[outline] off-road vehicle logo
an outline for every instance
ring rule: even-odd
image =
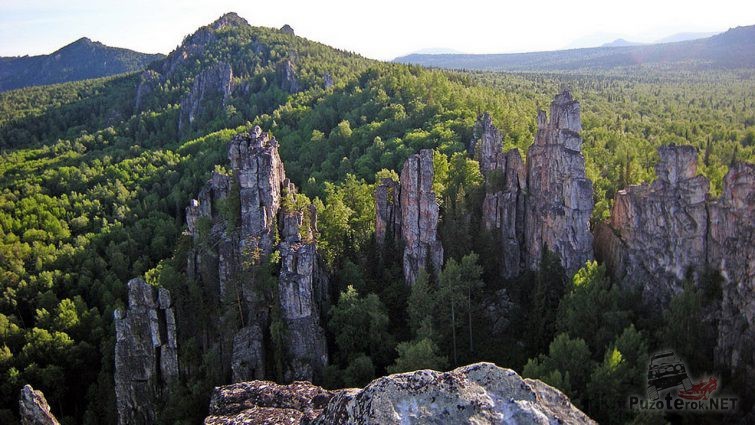
[[[687,365],[671,351],[665,351],[654,354],[651,358],[648,366],[646,399],[636,396],[629,396],[629,408],[635,410],[680,411],[736,411],[738,402],[738,397],[715,395],[718,390],[719,384],[719,378],[714,376],[705,377],[694,382],[688,372]]]

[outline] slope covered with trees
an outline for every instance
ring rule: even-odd
[[[48,55],[27,56],[19,57],[0,57],[0,92],[24,87],[76,81],[137,71],[154,61],[163,58],[163,54],[146,54],[127,49],[110,47],[84,37],[71,43]]]
[[[3,281],[0,314],[0,422],[14,421],[17,392],[25,382],[43,390],[57,417],[81,423],[114,423],[113,375],[113,311],[127,300],[125,283],[134,275],[170,289],[174,298],[202,310],[201,294],[185,278],[184,208],[216,168],[225,166],[226,143],[241,129],[257,124],[276,135],[287,174],[319,208],[319,245],[331,273],[337,298],[327,319],[332,363],[325,376],[326,386],[359,385],[380,374],[417,368],[452,366],[487,359],[558,386],[599,421],[623,421],[597,399],[612,396],[617,401],[641,384],[645,353],[684,324],[678,317],[694,320],[710,301],[693,288],[678,297],[666,315],[645,322],[633,294],[618,291],[600,265],[590,263],[569,282],[546,251],[541,269],[507,282],[496,276],[494,246],[486,237],[473,238],[481,223],[468,220],[481,206],[484,183],[477,163],[465,154],[477,114],[488,110],[504,136],[505,149],[518,148],[523,154],[535,136],[536,114],[562,85],[571,86],[583,105],[585,152],[588,174],[595,184],[595,220],[606,216],[614,192],[627,184],[652,180],[656,146],[672,142],[693,144],[704,152],[701,169],[717,191],[730,161],[755,159],[755,82],[751,70],[697,74],[645,72],[628,76],[588,75],[457,73],[372,61],[273,29],[253,27],[232,13],[188,36],[177,50],[142,73],[0,93],[0,273]],[[374,234],[374,187],[379,178],[394,177],[408,156],[423,148],[435,149],[435,192],[441,200],[441,238],[456,241],[447,249],[446,264],[437,277],[422,275],[411,289],[403,283],[398,245],[378,256]],[[205,416],[209,392],[218,382],[211,357],[201,357],[188,341],[179,341],[180,357],[187,371],[162,412],[161,421],[192,423]],[[179,123],[201,73],[224,62],[233,70],[227,98],[202,100],[192,125],[179,130]],[[692,347],[700,342],[679,341],[679,350],[692,359]],[[580,323],[602,323],[598,332],[586,333]],[[369,328],[374,338],[364,338],[363,329]]]

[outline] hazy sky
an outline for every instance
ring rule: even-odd
[[[723,30],[734,26],[755,24],[755,0],[639,0],[615,2],[608,0],[556,0],[484,1],[480,0],[442,1],[385,0],[368,2],[355,0],[304,1],[300,0],[233,1],[219,0],[200,1],[134,0],[0,0],[0,56],[48,53],[83,36],[114,46],[131,48],[139,51],[168,53],[189,33],[229,11],[235,11],[254,25],[274,27],[290,24],[298,35],[378,59],[388,59],[425,48],[448,48],[471,53],[517,52],[561,49],[578,39],[599,33],[619,34],[635,41],[649,41],[678,32]]]

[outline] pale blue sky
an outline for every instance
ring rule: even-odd
[[[0,0],[0,56],[48,53],[83,36],[114,46],[125,47],[145,52],[169,52],[188,34],[228,11],[236,11],[253,25],[279,27],[288,22],[301,36],[378,59],[388,59],[424,48],[443,47],[473,53],[514,52],[561,49],[580,38],[598,33],[618,34],[635,41],[650,41],[678,32],[723,30],[734,26],[755,24],[755,2],[744,0],[699,1],[695,0],[639,0],[616,2],[605,0],[497,0],[432,1],[388,0],[369,2],[353,0],[310,1],[300,0],[235,1],[219,0],[202,1],[134,0]]]

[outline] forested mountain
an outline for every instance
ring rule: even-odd
[[[397,58],[395,62],[441,68],[473,70],[512,71],[528,71],[532,72],[555,71],[589,72],[597,70],[631,70],[637,67],[684,70],[700,70],[750,68],[755,67],[755,26],[735,27],[725,32],[708,38],[685,41],[646,45],[630,45],[614,42],[602,47],[540,52],[505,54],[448,54],[434,55],[414,54]]]
[[[146,385],[155,423],[196,423],[207,415],[211,389],[242,377],[289,381],[292,376],[309,376],[327,388],[364,385],[378,375],[427,367],[441,369],[486,359],[564,390],[574,404],[602,423],[624,423],[636,418],[633,412],[614,413],[612,407],[630,393],[643,391],[647,353],[671,345],[699,371],[712,371],[719,317],[736,317],[741,306],[715,270],[691,273],[688,286],[674,280],[660,296],[662,305],[644,305],[640,286],[588,258],[590,233],[601,224],[620,231],[632,217],[611,214],[616,198],[639,207],[655,199],[639,189],[623,196],[626,186],[657,181],[658,196],[685,200],[693,192],[695,211],[705,210],[705,223],[735,223],[751,164],[755,158],[755,79],[751,65],[726,71],[681,72],[647,68],[620,75],[598,72],[569,74],[456,72],[374,61],[296,36],[291,28],[256,28],[231,12],[185,38],[175,51],[135,73],[0,93],[0,373],[0,423],[15,423],[19,391],[26,383],[43,390],[56,417],[72,423],[116,423],[124,404],[116,401],[116,388],[124,392],[124,366],[151,358],[154,383],[132,373],[135,385]],[[549,211],[538,223],[559,223],[567,232],[579,225],[579,247],[558,245],[532,231],[496,237],[494,217],[520,217]],[[657,167],[668,162],[696,175],[694,192],[669,187]],[[643,269],[630,239],[626,248],[607,251],[627,262],[621,270]],[[501,237],[523,251],[513,259],[521,273],[505,272]],[[139,337],[130,325],[154,329],[159,345],[122,346]],[[726,387],[748,402],[746,386],[726,364]],[[574,180],[578,196],[552,206],[563,194],[548,183]],[[658,240],[658,253],[672,245],[652,226],[634,240]],[[667,160],[663,145],[692,145],[678,162]],[[402,222],[378,206],[401,205],[403,197],[408,213]],[[513,199],[523,202],[508,215],[492,199]],[[407,217],[434,219],[435,234],[427,238],[428,227]],[[733,43],[738,36],[732,31],[716,43]],[[530,177],[544,186],[521,190]],[[156,316],[155,325],[138,320],[139,314]],[[327,280],[327,291],[307,293]],[[550,121],[537,113],[551,105]],[[699,260],[699,252],[674,258]],[[747,345],[734,339],[727,350]],[[285,342],[307,340],[300,348]],[[548,163],[562,167],[551,174]]]
[[[131,72],[142,69],[151,62],[163,58],[163,54],[146,54],[127,49],[107,46],[84,37],[71,43],[48,55],[13,57],[0,57],[0,92],[24,87],[76,81]]]

